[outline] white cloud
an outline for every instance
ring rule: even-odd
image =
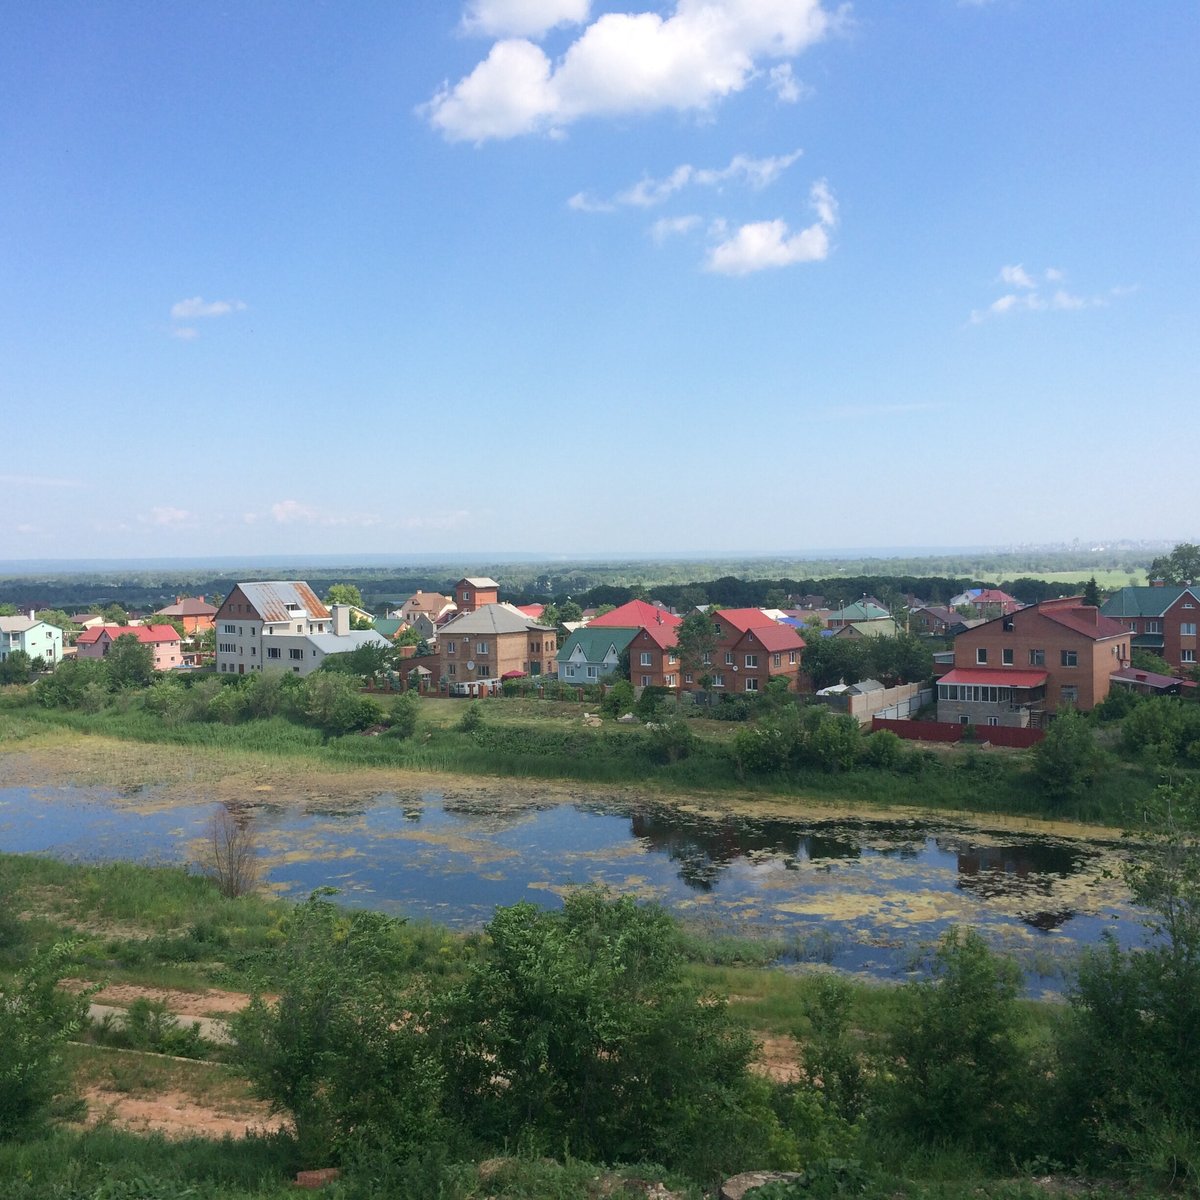
[[[653,239],[660,244],[671,237],[684,235],[699,227],[702,219],[697,215],[685,215],[677,217],[662,218],[653,223],[650,229],[650,233]]]
[[[815,183],[810,192],[810,202],[817,214],[817,222],[793,234],[783,219],[743,224],[731,236],[723,229],[717,234],[723,239],[709,251],[704,268],[710,272],[729,275],[745,275],[766,269],[824,260],[828,256],[830,248],[830,232],[837,222],[836,201],[824,180]]]
[[[198,336],[198,331],[195,327],[187,326],[174,327],[171,331],[171,336],[180,340],[190,341],[195,340]]]
[[[1106,306],[1109,297],[1123,294],[1123,289],[1111,288],[1106,295],[1079,295],[1059,286],[1052,291],[1043,290],[1041,280],[1050,283],[1060,283],[1065,280],[1065,272],[1058,268],[1047,268],[1039,273],[1029,273],[1021,264],[1002,266],[996,281],[1023,290],[1007,292],[994,300],[984,309],[971,311],[970,324],[980,324],[990,318],[1023,312],[1075,311]]]
[[[1033,290],[1037,285],[1020,264],[1002,266],[999,275],[999,281],[1009,285]]]
[[[463,27],[466,32],[491,37],[539,37],[555,27],[584,23],[589,16],[590,0],[472,0],[463,19]]]
[[[816,0],[676,0],[674,10],[665,17],[653,12],[608,12],[595,19],[555,62],[530,40],[510,39],[496,42],[485,60],[454,85],[445,84],[422,110],[448,140],[480,141],[557,130],[583,117],[708,109],[721,98],[740,91],[759,73],[761,59],[788,60],[826,36],[837,22]]]
[[[201,318],[209,318],[225,316],[238,311],[244,311],[246,307],[245,303],[239,300],[227,300],[205,301],[200,295],[175,302],[171,309],[172,320],[191,320]]]
[[[167,527],[191,524],[194,520],[193,514],[186,510],[171,506],[154,506],[146,517],[141,518],[142,522],[161,527]]]
[[[278,524],[305,524],[327,527],[351,526],[358,527],[372,527],[382,523],[382,519],[376,514],[362,513],[329,513],[292,499],[288,499],[270,505],[270,515]],[[251,524],[257,520],[256,514],[248,513],[243,516],[244,523]]]
[[[647,208],[661,204],[680,191],[691,186],[717,188],[726,183],[739,183],[756,190],[762,190],[776,181],[802,154],[801,149],[788,154],[758,158],[743,154],[735,155],[727,166],[720,168],[699,168],[687,163],[679,165],[663,178],[646,177],[609,199],[599,199],[582,191],[568,198],[568,208],[589,213],[606,213],[615,211],[621,206]]]
[[[812,94],[812,89],[795,78],[791,62],[785,62],[770,69],[767,73],[768,86],[776,95],[781,103],[794,103]]]
[[[309,522],[317,520],[318,515],[316,510],[295,500],[287,499],[271,505],[271,514],[276,522],[283,524],[305,521]]]

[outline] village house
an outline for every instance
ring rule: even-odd
[[[596,683],[610,677],[617,671],[621,653],[627,649],[639,630],[632,628],[600,626],[580,629],[570,634],[557,653],[558,678],[562,682],[579,685]]]
[[[891,628],[895,630],[895,624],[888,610],[868,599],[852,603],[830,612],[825,622],[827,628],[835,631],[846,625],[876,621],[886,621],[891,623]]]
[[[795,628],[777,622],[759,608],[716,610],[710,613],[717,642],[703,666],[710,689],[736,693],[754,694],[764,691],[770,679],[781,677],[787,679],[789,688],[794,689],[800,676],[802,653],[805,643]],[[694,690],[704,687],[703,676],[691,671],[684,674],[683,688]]]
[[[1129,629],[1076,597],[1042,602],[990,620],[955,637],[953,669],[938,679],[938,721],[964,724],[1021,727],[1041,725],[1043,716],[1066,707],[1088,712],[1108,695],[1113,673],[1129,665],[1131,635]]]
[[[374,630],[350,630],[350,605],[334,605],[331,612],[304,581],[260,581],[235,584],[215,617],[217,644],[216,662],[218,673],[242,674],[265,670],[288,670],[303,677],[313,673],[330,654],[350,652],[368,644],[386,647],[389,641]]]
[[[959,622],[961,615],[955,609],[940,605],[927,605],[911,610],[909,620],[910,632],[932,636],[947,636],[953,626]]]
[[[193,638],[214,627],[214,619],[218,610],[214,605],[208,603],[203,595],[195,598],[177,597],[174,603],[159,610],[153,616],[166,618],[170,621],[178,621],[182,624],[186,637]]]
[[[114,642],[120,637],[127,635],[134,637],[140,644],[149,646],[153,653],[153,667],[157,672],[177,668],[183,664],[180,636],[173,626],[163,624],[153,625],[141,625],[125,626],[104,625],[87,628],[76,639],[76,654],[79,659],[102,659],[108,655]]]
[[[462,612],[443,626],[439,632],[436,656],[440,676],[452,692],[485,680],[490,687],[492,682],[515,677],[553,675],[556,665],[557,631],[526,616],[513,606],[493,602]],[[466,590],[478,594],[476,581],[471,580]]]
[[[61,660],[63,655],[63,633],[58,627],[37,619],[32,611],[26,616],[0,616],[0,661],[4,661],[13,652],[22,651],[32,660],[40,657],[51,668]]]
[[[1162,658],[1176,671],[1192,670],[1197,664],[1197,624],[1200,619],[1200,585],[1166,586],[1157,581],[1149,586],[1122,588],[1102,605],[1100,611],[1105,616],[1118,621],[1130,631],[1132,647],[1152,653]]]
[[[459,613],[468,613],[489,605],[497,605],[499,585],[495,580],[487,577],[463,577],[454,586],[454,602]]]
[[[435,627],[439,619],[455,610],[455,604],[452,598],[436,592],[424,592],[418,589],[398,610],[388,615],[397,617],[407,625],[414,625],[419,617],[424,616],[429,622],[431,627]]]
[[[587,629],[633,629],[637,631],[629,643],[630,681],[638,688],[650,686],[674,688],[679,686],[679,667],[676,646],[676,630],[682,619],[659,606],[640,600],[632,600],[603,615],[596,617],[588,624]]]

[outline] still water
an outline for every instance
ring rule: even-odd
[[[552,907],[569,888],[591,883],[661,901],[683,918],[713,931],[768,937],[779,943],[785,960],[816,962],[876,977],[896,978],[920,967],[940,933],[953,924],[970,924],[1022,962],[1032,992],[1057,989],[1079,950],[1109,932],[1126,947],[1141,940],[1140,915],[1120,880],[1121,849],[1115,845],[920,819],[757,819],[743,815],[700,815],[665,806],[616,799],[570,802],[510,797],[498,783],[496,798],[466,800],[433,792],[371,794],[352,801],[280,803],[260,800],[230,808],[238,820],[252,824],[264,856],[268,883],[281,894],[300,898],[322,884],[338,887],[345,902],[461,927],[482,926],[496,906],[526,900]],[[170,804],[152,789],[131,793],[99,788],[0,788],[0,850],[44,854],[77,861],[195,862],[214,803]]]

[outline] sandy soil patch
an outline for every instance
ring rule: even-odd
[[[92,1085],[83,1094],[88,1106],[87,1125],[109,1124],[138,1133],[159,1133],[169,1138],[204,1137],[218,1139],[228,1136],[239,1138],[250,1134],[275,1132],[286,1126],[282,1116],[271,1114],[265,1103],[248,1100],[211,1105],[200,1103],[182,1091],[167,1091],[151,1096],[134,1096]]]
[[[794,1038],[786,1035],[774,1036],[762,1036],[760,1051],[750,1067],[754,1072],[776,1083],[796,1083],[803,1078],[799,1057],[799,1045]]]
[[[171,1013],[181,1017],[222,1017],[238,1012],[250,1003],[249,994],[210,988],[198,991],[188,991],[123,983],[107,985],[91,997],[94,1002],[126,1009],[136,1000],[141,999],[164,1003]],[[87,980],[67,979],[61,985],[67,990],[78,994],[91,985]]]

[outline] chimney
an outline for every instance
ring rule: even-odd
[[[333,632],[336,636],[347,636],[350,631],[350,606],[343,604],[334,604],[332,608]]]

